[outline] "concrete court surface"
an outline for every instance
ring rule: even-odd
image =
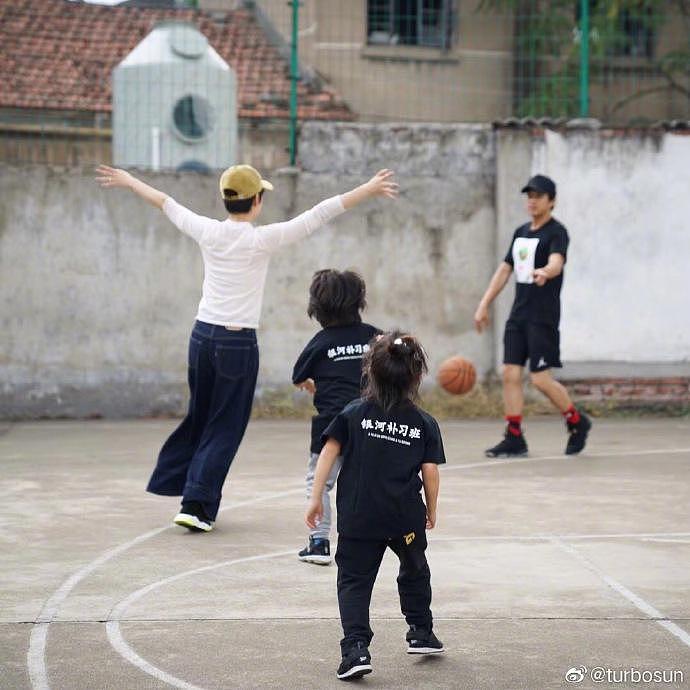
[[[308,438],[308,422],[253,421],[230,474],[215,532],[195,535],[170,525],[178,500],[148,495],[143,490],[158,449],[175,421],[21,422],[2,426],[0,440],[2,519],[0,574],[0,688],[108,689],[169,688],[343,688],[335,678],[340,631],[335,590],[336,568],[304,565],[295,556],[305,540],[303,475]],[[397,607],[395,556],[386,554],[372,600],[373,673],[355,684],[361,688],[449,688],[690,687],[690,419],[596,420],[588,452],[575,459],[561,456],[566,436],[559,418],[544,418],[526,423],[531,456],[523,461],[487,461],[481,453],[502,431],[498,420],[442,423],[449,465],[442,471],[439,525],[429,536],[436,631],[448,650],[436,658],[415,658],[404,654],[406,626]],[[676,675],[674,683],[635,683],[632,669]]]

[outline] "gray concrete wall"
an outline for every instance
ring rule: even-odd
[[[566,376],[636,375],[688,376],[690,356],[690,303],[685,259],[690,248],[687,166],[689,138],[665,134],[653,141],[595,132],[562,134],[492,129],[485,126],[306,124],[300,142],[301,171],[264,170],[277,187],[266,199],[263,221],[286,219],[330,195],[352,188],[383,166],[395,169],[402,189],[398,202],[375,201],[348,213],[317,234],[275,256],[269,271],[260,334],[261,359],[259,393],[288,384],[294,358],[317,328],[305,315],[311,273],[322,267],[355,268],[366,278],[370,306],[364,318],[383,328],[399,326],[416,332],[429,352],[432,370],[446,357],[459,352],[474,361],[481,375],[494,370],[500,358],[502,325],[514,290],[508,285],[495,308],[493,332],[480,337],[472,331],[472,314],[515,228],[525,217],[519,189],[532,171],[550,173],[559,183],[557,215],[571,231],[572,246],[567,267],[562,336]],[[200,294],[202,263],[195,243],[172,227],[162,214],[122,190],[100,191],[89,170],[0,166],[0,417],[130,416],[181,412],[186,404],[185,369],[187,340]],[[196,211],[216,218],[224,215],[214,178],[190,174],[149,176],[145,179]]]
[[[134,415],[179,412],[185,407],[185,348],[200,294],[202,267],[196,244],[171,226],[162,214],[123,190],[99,190],[90,171],[34,167],[1,167],[2,202],[0,208],[0,325],[2,336],[0,355],[0,417]],[[490,339],[481,339],[470,331],[472,311],[490,274],[494,239],[493,172],[495,168],[493,138],[490,128],[422,126],[400,128],[313,124],[305,126],[301,140],[301,173],[266,171],[277,186],[265,205],[265,222],[285,219],[329,196],[357,185],[385,164],[396,169],[404,192],[398,202],[374,201],[342,217],[311,238],[286,249],[273,260],[267,282],[260,339],[261,352],[260,391],[289,383],[293,361],[317,327],[305,315],[308,288],[313,271],[324,267],[357,268],[367,280],[370,308],[364,317],[382,327],[402,326],[417,333],[429,350],[433,366],[451,353],[464,352],[485,372],[492,366]],[[215,179],[189,174],[147,176],[147,180],[198,212],[223,217]]]

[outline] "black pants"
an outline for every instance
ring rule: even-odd
[[[369,609],[372,591],[383,556],[387,547],[393,549],[400,561],[400,568],[397,580],[402,613],[409,625],[415,625],[431,630],[432,626],[430,572],[425,553],[427,544],[425,531],[424,527],[414,532],[414,539],[407,543],[405,537],[388,540],[367,540],[351,539],[340,535],[335,559],[338,567],[337,587],[340,613],[344,636],[341,642],[341,649],[344,655],[357,641],[364,641],[368,646],[373,636],[369,623]]]
[[[224,327],[197,321],[190,337],[188,372],[190,395],[189,409],[185,418],[164,444],[159,455],[157,465],[146,489],[154,494],[183,496],[183,500],[201,502],[209,518],[215,520],[220,503],[222,486],[244,434],[250,416],[258,370],[258,351],[255,332],[252,328],[233,332]]]

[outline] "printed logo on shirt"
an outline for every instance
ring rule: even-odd
[[[534,282],[533,273],[535,266],[535,258],[537,247],[539,242],[539,238],[534,238],[518,237],[514,240],[513,249],[513,255],[514,267],[517,283],[530,284]]]
[[[327,357],[333,361],[338,361],[358,359],[370,349],[368,344],[361,344],[353,344],[328,348]]]
[[[412,445],[410,440],[421,439],[421,428],[411,426],[390,421],[388,422],[364,418],[361,423],[361,428],[368,432],[368,437],[381,439],[409,446]]]

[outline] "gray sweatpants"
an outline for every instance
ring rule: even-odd
[[[323,495],[323,516],[321,521],[310,533],[311,537],[329,539],[331,526],[331,509],[330,492],[336,482],[342,463],[342,456],[338,456],[327,479]],[[308,463],[306,479],[307,499],[311,498],[313,484],[316,466],[319,454],[311,453]]]

